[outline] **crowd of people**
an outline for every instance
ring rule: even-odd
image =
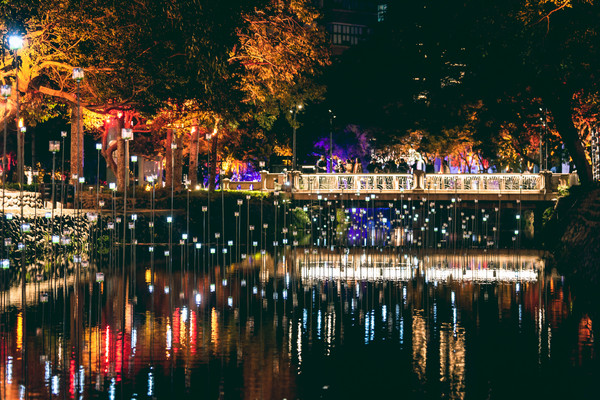
[[[412,174],[416,170],[421,170],[427,173],[435,173],[434,159],[418,158],[410,164],[405,158],[389,158],[388,160],[373,157],[366,168],[366,172],[371,173],[387,173]],[[334,160],[333,167],[329,170],[334,173],[362,173],[363,169],[361,161],[357,158],[353,159],[344,160],[340,159]],[[316,173],[328,173],[328,164],[325,156],[321,156],[316,165]],[[451,172],[446,160],[442,160],[440,167],[438,172],[446,174]]]
[[[343,160],[339,158],[332,163],[332,173],[362,173],[363,171],[361,161],[357,158],[353,159],[349,158],[347,160]],[[317,161],[316,168],[317,173],[327,173],[327,161],[325,156],[321,156],[321,158]]]

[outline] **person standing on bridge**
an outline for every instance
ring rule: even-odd
[[[355,174],[359,174],[363,172],[362,165],[359,159],[360,158],[356,158],[354,163],[353,170],[352,172]]]
[[[324,155],[322,155],[318,161],[317,160],[316,167],[317,173],[327,173],[327,163],[326,159]]]
[[[404,158],[401,158],[397,168],[398,173],[402,174],[406,174],[409,173],[409,166],[407,162],[406,162]]]
[[[442,160],[442,162],[439,173],[442,174],[450,174],[450,169],[446,160]]]
[[[348,173],[353,173],[354,168],[354,164],[352,159],[350,158],[349,157],[346,161],[345,166],[345,172]]]

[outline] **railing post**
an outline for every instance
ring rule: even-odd
[[[268,172],[264,170],[262,170],[261,172],[260,170],[261,182],[261,190],[267,190],[267,176]]]
[[[300,189],[299,185],[300,177],[300,171],[292,171],[292,186],[293,190],[298,190]]]
[[[523,187],[523,176],[522,172],[519,176],[519,191],[522,191]]]
[[[540,175],[541,175],[541,177],[540,182],[541,186],[539,189],[540,191],[544,191],[544,193],[553,191],[552,182],[552,172],[550,171],[542,171]]]
[[[425,185],[425,171],[419,170],[415,170],[414,173],[414,181],[415,187],[414,185],[414,190],[423,190]]]

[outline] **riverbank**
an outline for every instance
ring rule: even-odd
[[[547,221],[544,230],[544,243],[546,247],[554,257],[555,264],[561,273],[572,276],[578,281],[594,285],[600,283],[600,187],[589,188],[572,187],[568,196],[560,198],[555,208],[546,214]]]

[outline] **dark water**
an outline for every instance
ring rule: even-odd
[[[38,398],[51,399],[150,399],[205,398],[209,399],[432,398],[502,399],[511,398],[600,398],[598,350],[593,323],[598,310],[580,303],[564,278],[544,271],[544,261],[534,253],[471,253],[457,256],[440,253],[416,255],[352,252],[332,255],[321,251],[303,250],[273,259],[270,255],[257,256],[226,269],[191,267],[168,274],[166,265],[157,263],[153,275],[149,262],[141,261],[124,273],[107,271],[104,282],[97,282],[96,272],[82,271],[78,283],[75,277],[28,285],[25,311],[19,286],[2,294],[2,345],[0,351],[0,394],[2,399]]]

